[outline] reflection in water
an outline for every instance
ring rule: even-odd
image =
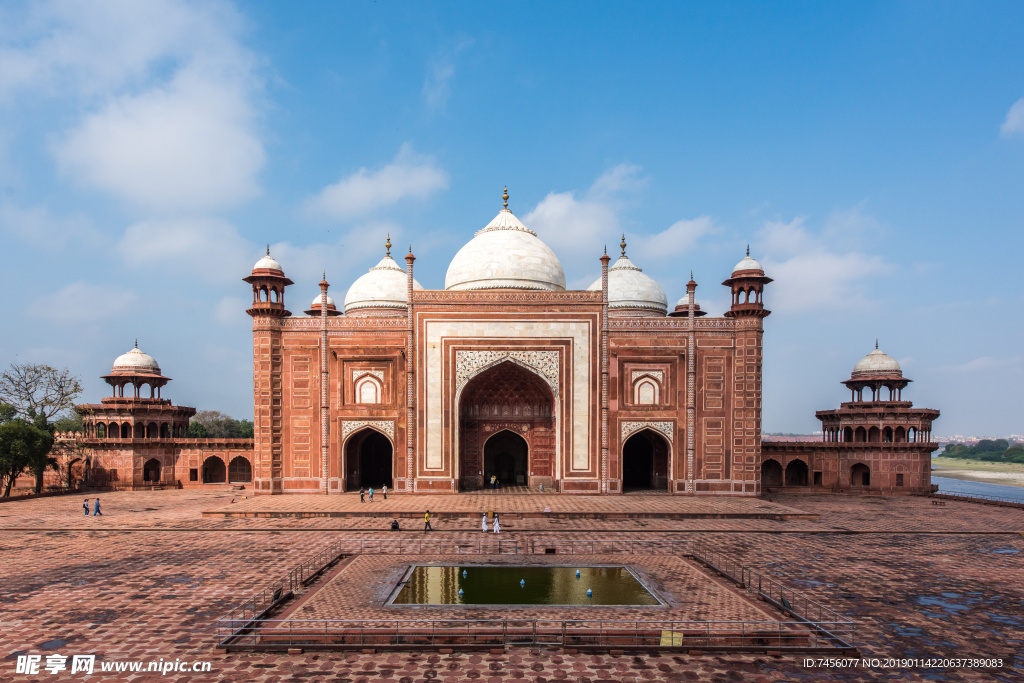
[[[406,584],[395,599],[393,604],[448,604],[587,605],[656,605],[661,603],[623,566],[601,567],[488,567],[468,566],[415,566]],[[588,598],[587,589],[592,589],[593,595]]]

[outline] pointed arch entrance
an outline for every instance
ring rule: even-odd
[[[668,490],[669,444],[665,438],[651,429],[643,429],[631,435],[624,443],[622,450],[622,470],[623,492],[654,489],[659,490]]]
[[[394,449],[388,437],[372,428],[366,427],[351,435],[347,440],[344,449],[344,470],[346,474],[346,490],[357,490],[361,488],[373,488],[378,489],[385,485],[393,489]]]
[[[504,484],[552,487],[555,473],[555,443],[554,396],[548,383],[534,372],[510,360],[506,360],[481,372],[470,380],[463,389],[459,398],[459,484],[462,491],[486,487],[493,473]]]
[[[529,447],[527,441],[521,436],[509,430],[502,430],[486,440],[484,447],[484,463],[483,476],[485,484],[490,487],[491,477],[494,476],[499,486],[525,485],[528,480]]]

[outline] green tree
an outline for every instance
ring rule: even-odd
[[[8,498],[16,478],[27,470],[37,474],[44,472],[48,466],[56,469],[57,461],[49,455],[53,442],[53,437],[48,431],[21,419],[16,418],[0,424],[0,485],[3,489],[3,496]],[[42,488],[37,485],[36,493]]]
[[[52,424],[55,432],[84,432],[84,424],[81,415],[74,411],[60,415]]]
[[[198,411],[190,422],[189,435],[194,438],[251,438],[253,434],[253,422],[246,420],[237,420],[219,411]]]

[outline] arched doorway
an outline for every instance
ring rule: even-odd
[[[870,486],[870,468],[866,465],[862,463],[857,463],[851,467],[851,485],[854,487],[866,487]]]
[[[389,439],[379,432],[370,428],[366,428],[350,436],[345,447],[346,487],[350,490],[356,490],[360,488],[379,488],[385,485],[393,489],[393,448]]]
[[[225,483],[226,479],[226,469],[222,459],[215,456],[209,456],[204,462],[202,468],[202,483]]]
[[[75,488],[85,481],[86,464],[84,459],[80,458],[75,458],[68,466],[68,484],[69,488]]]
[[[512,431],[503,430],[487,439],[484,448],[484,462],[483,477],[486,486],[490,486],[491,476],[496,476],[499,486],[527,485],[528,477],[529,447],[525,439]]]
[[[808,486],[808,466],[803,460],[795,459],[788,464],[785,471],[785,486]]]
[[[228,481],[232,483],[246,483],[252,481],[252,470],[250,462],[244,456],[236,456],[230,462],[228,468]]]
[[[644,429],[630,436],[623,445],[622,456],[622,470],[623,492],[634,490],[667,489],[668,481],[668,461],[669,447],[665,439],[649,429]]]
[[[161,481],[161,464],[159,460],[152,458],[145,462],[143,469],[143,482],[156,483]]]
[[[513,436],[504,437],[489,448],[496,449],[514,436],[524,442],[514,448],[514,452],[525,454],[525,459],[501,466],[506,476],[493,472],[503,484],[553,487],[556,464],[556,434],[553,408],[555,404],[553,393],[547,382],[533,371],[510,361],[503,361],[481,372],[470,380],[462,390],[459,399],[459,485],[462,490],[478,489],[488,485],[494,464],[488,464],[485,449],[489,442],[506,430]]]
[[[761,481],[762,487],[781,487],[783,484],[783,469],[780,463],[774,459],[768,459],[762,463],[761,472]]]

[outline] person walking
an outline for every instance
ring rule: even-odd
[[[484,512],[482,518],[482,531],[487,533],[488,529],[488,525],[487,516],[486,512]]]
[[[84,501],[83,506],[85,516],[89,516],[89,500],[87,497]]]
[[[371,486],[369,489],[369,502],[371,503],[373,502],[374,494],[374,490]]]
[[[94,502],[94,516],[102,516],[100,505],[100,499],[96,498]]]
[[[493,526],[493,530],[495,534],[500,533],[500,524],[499,517],[497,513],[495,513],[494,516]]]
[[[363,503],[365,502],[365,492],[363,488],[361,487],[359,491],[360,498],[360,502]]]
[[[496,476],[492,474],[490,481],[491,487],[492,489],[496,489]]]
[[[387,500],[387,487],[385,483],[382,488],[383,496],[384,500]]]
[[[427,531],[432,531],[430,520],[430,515],[429,510],[426,510],[424,517],[425,525],[424,529],[424,533]]]

